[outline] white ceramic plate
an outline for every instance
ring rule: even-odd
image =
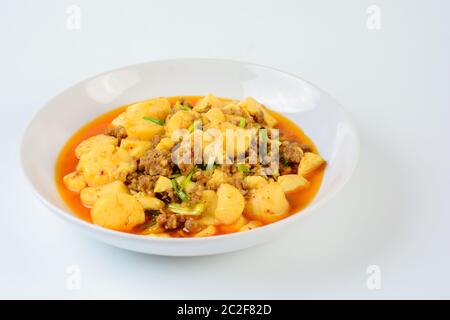
[[[249,63],[221,60],[197,59],[178,59],[144,63],[125,67],[107,72],[76,84],[54,98],[35,116],[25,133],[21,150],[23,169],[35,193],[48,208],[82,233],[114,246],[144,253],[177,256],[188,256],[214,254],[243,249],[266,241],[289,228],[295,228],[305,215],[310,213],[329,200],[349,179],[356,165],[359,152],[359,144],[356,132],[338,103],[325,92],[298,77],[266,67]],[[57,156],[65,142],[82,126],[94,118],[116,107],[133,102],[159,96],[204,95],[210,92],[217,96],[240,99],[250,95],[272,109],[282,113],[295,122],[311,137],[328,163],[320,191],[309,206],[299,213],[275,223],[251,231],[204,238],[153,238],[108,230],[83,221],[70,212],[58,193],[54,181],[54,169]]]

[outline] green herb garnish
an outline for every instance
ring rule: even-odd
[[[149,220],[143,224],[138,226],[139,227],[135,227],[139,230],[144,230],[149,228],[153,226],[157,223],[156,220],[157,219],[151,219]]]
[[[178,109],[186,111],[190,111],[192,109],[186,105],[182,104],[181,103],[179,100],[175,103],[174,108],[177,109]]]
[[[268,141],[267,130],[265,129],[261,129],[260,132],[260,154],[263,161],[267,154],[267,139]]]
[[[163,121],[165,120],[161,120],[156,118],[145,116],[147,117],[143,117],[143,119],[154,123],[159,125],[163,126],[165,122]]]
[[[287,160],[283,158],[280,159],[282,164],[286,166],[289,166],[290,164],[291,163]]]
[[[242,117],[241,116],[239,124],[240,128],[245,128],[246,124],[246,119]]]
[[[169,203],[167,207],[171,212],[184,215],[201,215],[205,208],[205,207],[204,203],[198,203],[191,207],[185,207],[180,204],[176,203]]]
[[[186,191],[187,184],[188,185],[191,181],[191,179],[195,171],[196,167],[193,167],[190,171],[186,178],[184,178],[181,184],[181,189],[185,191]]]
[[[174,179],[171,180],[172,186],[173,188],[178,197],[184,202],[189,201],[189,196],[182,190],[178,184],[178,182]]]
[[[237,166],[236,166],[238,171],[244,173],[249,173],[250,171],[250,169],[248,165],[246,164],[237,164]]]

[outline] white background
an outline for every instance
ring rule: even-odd
[[[384,1],[380,0],[326,1],[122,1],[10,1],[2,1],[0,16],[0,101],[1,119],[0,246],[0,298],[337,298],[450,298],[450,193],[449,154],[450,118],[450,1]],[[19,164],[19,145],[25,128],[39,108],[60,91],[83,79],[116,67],[145,61],[178,57],[202,57],[236,59],[264,64],[297,74],[325,89],[340,101],[356,124],[362,143],[360,163],[353,178],[339,195],[291,232],[267,244],[236,253],[198,258],[173,258],[143,255],[110,247],[81,236],[41,205],[26,185]],[[381,267],[381,290],[370,290],[366,287],[367,269],[371,264]],[[72,4],[81,7],[81,30],[68,30],[66,8]],[[368,30],[366,9],[374,3],[381,9],[381,30]],[[81,272],[81,290],[67,290],[67,267],[77,265]]]

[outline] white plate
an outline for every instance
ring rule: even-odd
[[[223,60],[197,59],[178,59],[144,63],[125,67],[107,72],[76,84],[54,98],[35,116],[24,136],[21,150],[23,169],[36,195],[53,212],[84,234],[114,246],[144,253],[175,256],[190,256],[222,253],[246,248],[266,241],[289,228],[294,228],[304,217],[329,200],[349,179],[356,165],[359,152],[359,142],[354,128],[338,103],[322,90],[296,76],[255,64]],[[217,96],[240,99],[250,95],[272,109],[282,113],[298,124],[315,143],[320,153],[328,162],[320,191],[309,206],[299,213],[275,223],[251,231],[205,238],[153,238],[108,230],[83,221],[70,212],[58,193],[54,181],[54,169],[57,156],[65,142],[84,124],[109,110],[128,103],[159,96],[204,95],[210,92]]]

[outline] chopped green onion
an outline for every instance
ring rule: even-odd
[[[288,166],[290,165],[290,162],[284,158],[282,158],[280,159],[283,165]]]
[[[148,117],[143,117],[143,119],[154,123],[159,125],[163,126],[165,122],[163,121],[165,120],[156,119],[158,118]]]
[[[242,118],[241,116],[239,124],[240,128],[245,128],[246,124],[246,120],[243,116]]]
[[[189,201],[189,196],[182,190],[180,188],[176,180],[174,179],[172,179],[171,182],[172,182],[172,186],[175,192],[180,199],[184,202]]]
[[[181,176],[181,174],[177,173],[173,174],[169,176],[170,179],[177,178]]]
[[[175,104],[174,108],[179,109],[186,111],[190,111],[192,109],[187,106],[180,103],[180,101],[177,101]]]
[[[266,157],[267,153],[267,140],[268,138],[266,129],[261,129],[260,132],[260,155],[263,160]]]
[[[181,182],[181,187],[185,192],[186,190],[187,185],[191,182],[191,179],[195,171],[196,167],[193,167],[190,171],[187,177],[183,179],[182,184]]]
[[[240,172],[244,173],[248,173],[250,170],[248,165],[246,164],[237,164],[237,170]]]
[[[156,219],[151,219],[149,220],[143,224],[138,226],[137,229],[140,230],[144,230],[149,228],[155,225],[156,223]]]
[[[205,208],[205,207],[204,203],[198,203],[191,207],[184,207],[181,205],[177,203],[169,203],[167,207],[171,212],[184,215],[201,215]]]

